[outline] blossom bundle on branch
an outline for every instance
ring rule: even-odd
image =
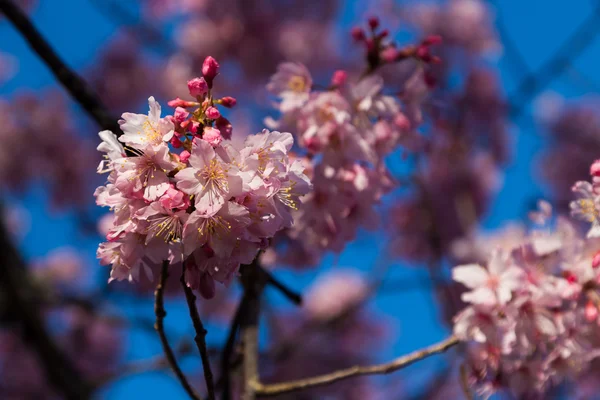
[[[318,90],[313,87],[311,75],[303,64],[282,63],[266,88],[281,100],[276,104],[281,115],[279,120],[267,119],[267,123],[271,128],[288,130],[296,135],[300,147],[307,158],[313,161],[312,179],[315,189],[304,198],[302,209],[294,213],[295,226],[287,232],[288,254],[282,261],[296,265],[315,265],[326,251],[341,251],[349,241],[353,240],[359,227],[375,228],[379,222],[375,208],[382,196],[393,187],[394,183],[383,159],[400,145],[412,150],[420,140],[409,117],[403,111],[403,107],[397,98],[382,94],[384,83],[382,77],[370,73],[364,78],[354,81],[350,80],[346,71],[335,71],[330,87],[325,90]]]
[[[167,259],[171,264],[185,262],[187,284],[209,298],[215,295],[215,281],[228,284],[242,263],[250,263],[260,249],[264,249],[277,231],[293,226],[291,211],[298,208],[300,196],[309,192],[311,186],[300,160],[291,159],[288,154],[293,144],[292,134],[266,131],[247,137],[243,148],[237,149],[229,141],[233,127],[221,114],[218,106],[233,107],[236,99],[230,97],[214,98],[212,94],[213,81],[219,72],[219,64],[211,57],[207,57],[202,67],[203,77],[193,79],[188,82],[189,91],[194,100],[175,99],[168,104],[176,108],[173,114],[161,118],[161,107],[153,97],[149,98],[150,112],[146,115],[124,113],[119,123],[124,133],[119,139],[110,131],[99,132],[103,141],[97,149],[106,153],[106,159],[99,165],[98,172],[109,172],[107,185],[97,188],[95,195],[98,205],[110,207],[114,212],[114,218],[105,243],[100,244],[97,254],[103,264],[112,264],[111,280],[138,280],[142,271],[151,278],[153,269]]]
[[[600,242],[582,237],[572,223],[562,216],[553,221],[550,204],[540,201],[540,210],[532,214],[532,219],[538,226],[521,239],[520,243],[499,247],[489,253],[487,263],[462,265],[454,268],[452,274],[454,280],[463,284],[469,290],[462,294],[462,300],[469,305],[454,318],[454,334],[468,344],[466,367],[466,382],[486,398],[498,391],[508,391],[520,398],[538,398],[551,387],[584,370],[600,353],[598,346],[600,261]]]

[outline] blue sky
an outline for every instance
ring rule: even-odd
[[[501,77],[506,93],[510,94],[522,77],[542,66],[564,40],[590,12],[592,2],[579,1],[576,8],[556,0],[532,0],[527,2],[507,1],[498,3],[497,16],[504,20],[507,32],[525,58],[529,71],[509,68],[503,59],[499,60]],[[115,32],[115,24],[109,21],[94,8],[90,1],[74,0],[49,1],[41,0],[33,15],[34,22],[69,65],[78,70],[90,67],[98,50]],[[516,145],[512,160],[506,168],[503,189],[495,200],[484,222],[485,228],[493,228],[508,220],[522,218],[532,199],[542,196],[544,192],[536,180],[536,172],[533,161],[544,145],[534,128],[531,107],[517,120],[513,121],[511,133]],[[421,290],[414,290],[391,296],[383,296],[370,306],[376,312],[390,315],[394,323],[394,339],[383,358],[389,358],[429,344],[444,337],[445,331],[437,321],[436,310],[431,293]],[[90,268],[100,268],[93,257],[98,238],[82,238],[70,212],[50,213],[44,191],[35,186],[25,196],[22,203],[32,215],[32,229],[20,246],[28,257],[42,256],[53,248],[69,244],[76,245],[90,262]],[[0,88],[0,97],[9,97],[16,89],[27,88],[33,92],[57,85],[50,73],[9,25],[3,20],[0,24],[0,51],[12,54],[19,59],[19,69],[15,77]],[[600,41],[596,41],[577,59],[571,61],[574,67],[548,87],[569,99],[591,94],[585,79],[600,82],[598,63],[600,52]],[[159,374],[146,375],[124,379],[108,389],[105,396],[114,399],[127,399],[134,395],[146,398],[186,398],[175,379]],[[377,262],[380,249],[385,245],[383,236],[363,234],[340,255],[327,257],[323,268],[330,268],[334,265],[367,268]],[[128,358],[141,358],[160,353],[160,346],[154,337],[135,332],[129,338]],[[179,304],[169,304],[173,310],[167,319],[167,324],[174,326],[174,332],[188,332],[186,317]],[[311,278],[283,270],[279,275],[293,286],[300,288],[309,282]],[[399,267],[393,269],[392,276],[414,280],[422,279],[423,271]],[[147,302],[142,309],[123,306],[128,310],[152,319],[152,306]],[[340,27],[349,26],[360,21],[350,12],[344,12]],[[208,336],[210,342],[219,343],[224,332],[211,331]],[[411,368],[408,373],[424,370],[419,366]],[[276,295],[270,294],[277,303],[283,300]],[[148,87],[148,94],[152,94],[152,88]],[[87,130],[91,125],[84,124]]]

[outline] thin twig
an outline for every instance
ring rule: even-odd
[[[292,302],[297,305],[302,305],[302,296],[298,293],[289,288],[284,284],[278,280],[268,271],[261,267],[259,267],[259,272],[264,275],[264,279],[266,283],[271,285],[278,290],[286,297]]]
[[[104,129],[108,129],[118,135],[121,133],[117,120],[111,116],[96,94],[91,90],[82,78],[66,65],[32,23],[25,12],[24,12],[11,0],[0,0],[0,10],[4,13],[7,18],[26,40],[29,45],[45,63],[50,69],[55,77],[90,116]]]
[[[523,105],[529,97],[536,94],[569,67],[572,61],[576,59],[596,38],[599,32],[598,26],[600,18],[600,2],[595,6],[593,11],[584,22],[582,22],[576,31],[565,41],[552,58],[542,65],[542,67],[528,74],[520,83],[517,88],[509,98],[524,98],[520,104],[513,105],[510,110],[511,116],[515,117],[519,116],[523,109]]]
[[[201,400],[201,398],[190,384],[178,364],[174,353],[169,343],[164,330],[164,320],[166,313],[164,306],[164,289],[169,273],[168,275],[169,261],[164,261],[162,266],[160,279],[155,291],[155,313],[156,317],[155,328],[159,336],[167,360],[171,368],[179,380],[181,384],[190,397],[195,400]]]
[[[396,371],[432,355],[443,352],[459,343],[458,338],[451,336],[443,341],[423,349],[398,358],[387,363],[369,366],[356,366],[327,374],[310,378],[287,382],[272,384],[264,384],[254,381],[254,392],[259,396],[272,396],[329,384],[353,377],[365,375],[386,374]]]
[[[204,375],[207,387],[209,400],[215,400],[214,381],[212,371],[210,366],[210,362],[206,342],[206,336],[207,332],[201,320],[195,303],[196,301],[196,297],[191,289],[187,284],[185,278],[185,264],[184,262],[180,280],[182,287],[183,287],[190,315],[196,333],[194,340],[199,350],[202,362]]]
[[[217,386],[222,388],[222,400],[231,400],[231,384],[230,380],[231,372],[230,360],[235,347],[235,343],[241,320],[247,300],[246,296],[243,296],[239,303],[234,316],[231,322],[225,346],[222,352],[220,370],[221,368],[219,383],[218,381]]]

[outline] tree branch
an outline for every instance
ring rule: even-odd
[[[244,359],[243,364],[243,377],[242,400],[254,400],[257,394],[256,389],[260,384],[259,380],[258,365],[258,331],[260,308],[260,299],[265,282],[263,278],[266,276],[260,273],[258,262],[255,258],[253,263],[249,265],[243,265],[241,268],[242,281],[244,288],[244,311],[243,318],[240,324],[242,334]]]
[[[38,292],[32,285],[26,270],[26,265],[12,243],[2,221],[0,221],[0,293],[11,318],[18,322],[22,328],[23,338],[33,349],[51,384],[68,399],[76,400],[87,399],[91,397],[92,387],[81,375],[70,360],[56,344],[46,329],[39,307],[40,301]]]
[[[25,39],[34,52],[40,57],[49,68],[55,77],[88,114],[104,129],[110,130],[120,136],[121,131],[116,118],[113,118],[97,96],[88,86],[82,78],[71,69],[64,62],[40,33],[30,20],[26,13],[21,10],[12,0],[0,0],[0,10]]]
[[[515,98],[524,97],[523,101],[519,104],[513,104],[510,110],[511,116],[516,117],[523,111],[523,105],[527,100],[527,98],[537,93],[563,72],[570,64],[576,58],[595,40],[599,32],[598,26],[600,19],[600,3],[597,3],[593,11],[571,36],[567,39],[553,56],[537,70],[530,73],[522,80],[514,92],[509,98]]]
[[[225,346],[222,353],[220,368],[220,378],[217,386],[222,387],[222,400],[231,400],[231,387],[230,380],[231,370],[230,364],[231,356],[234,350],[237,333],[239,329],[242,316],[244,313],[245,305],[247,302],[246,296],[243,296],[239,303],[231,323]]]
[[[155,313],[156,317],[155,328],[159,336],[165,355],[170,366],[179,380],[181,384],[190,397],[195,400],[201,400],[201,398],[190,384],[178,364],[174,353],[169,343],[164,330],[164,317],[166,316],[166,312],[164,308],[164,289],[168,276],[169,261],[164,261],[162,267],[159,282],[155,291]]]
[[[459,343],[458,338],[451,336],[443,341],[431,346],[398,358],[387,363],[369,366],[356,366],[315,377],[282,383],[270,384],[262,384],[253,380],[254,389],[254,393],[259,396],[272,396],[329,384],[349,378],[363,375],[386,374],[396,371],[432,355],[443,352]]]
[[[193,293],[192,289],[187,285],[185,278],[185,263],[183,263],[182,272],[180,280],[182,287],[183,287],[191,319],[196,333],[194,340],[199,350],[202,362],[204,375],[208,392],[208,398],[211,400],[215,400],[214,382],[207,348],[205,339],[207,332],[201,320],[195,303],[196,297]]]
[[[259,272],[263,275],[262,279],[268,284],[272,285],[273,287],[277,289],[286,297],[293,303],[297,305],[302,305],[302,296],[298,293],[289,288],[281,282],[274,277],[270,272],[266,270],[262,267],[258,267]]]

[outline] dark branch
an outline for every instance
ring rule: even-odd
[[[26,40],[29,45],[51,70],[55,77],[88,114],[104,129],[110,130],[120,136],[121,131],[117,122],[117,119],[112,117],[95,93],[90,89],[83,79],[66,65],[32,23],[25,12],[24,12],[11,0],[0,0],[0,9],[7,18]]]
[[[204,375],[208,392],[208,398],[211,400],[215,400],[214,381],[212,371],[210,365],[210,361],[205,339],[207,332],[201,320],[195,303],[196,297],[193,293],[192,289],[187,285],[185,278],[185,264],[184,262],[180,281],[184,291],[190,315],[196,333],[194,340],[199,350],[202,362]]]
[[[241,274],[242,283],[244,287],[244,299],[243,303],[244,311],[240,326],[243,342],[243,375],[242,400],[254,400],[256,397],[256,388],[259,384],[258,359],[258,330],[260,310],[260,298],[265,285],[264,274],[259,273],[259,266],[256,259],[251,265],[243,265],[240,270]]]
[[[166,313],[164,306],[164,289],[168,276],[169,261],[164,261],[162,267],[159,282],[155,291],[155,313],[156,317],[155,328],[158,334],[167,360],[171,368],[174,372],[183,387],[190,397],[195,400],[201,400],[201,398],[190,384],[178,364],[174,352],[169,343],[164,330],[164,320]]]
[[[238,331],[240,326],[241,319],[244,312],[244,307],[247,302],[247,296],[243,296],[237,308],[233,319],[232,319],[225,346],[222,353],[220,367],[221,369],[219,382],[217,386],[222,387],[222,400],[231,400],[231,381],[230,383],[231,371],[230,361],[234,350]]]
[[[31,286],[30,280],[26,270],[26,265],[13,245],[2,222],[0,220],[0,286],[9,316],[20,324],[23,330],[23,338],[35,352],[49,379],[53,386],[68,399],[87,399],[91,397],[92,388],[72,363],[56,344],[46,329],[38,308],[40,301],[37,290]]]
[[[548,85],[566,69],[570,66],[571,62],[577,58],[596,38],[599,32],[598,25],[600,22],[600,3],[597,3],[593,11],[588,17],[569,38],[565,41],[552,58],[545,63],[537,70],[530,73],[523,79],[514,92],[509,98],[521,100],[521,104],[513,104],[510,111],[513,117],[519,116],[523,110],[523,105],[532,96],[533,96]]]
[[[271,285],[277,289],[286,297],[292,302],[297,305],[302,305],[302,298],[300,294],[295,292],[291,289],[278,280],[268,271],[261,267],[259,267],[259,272],[265,276],[261,279],[264,279],[266,283]]]

